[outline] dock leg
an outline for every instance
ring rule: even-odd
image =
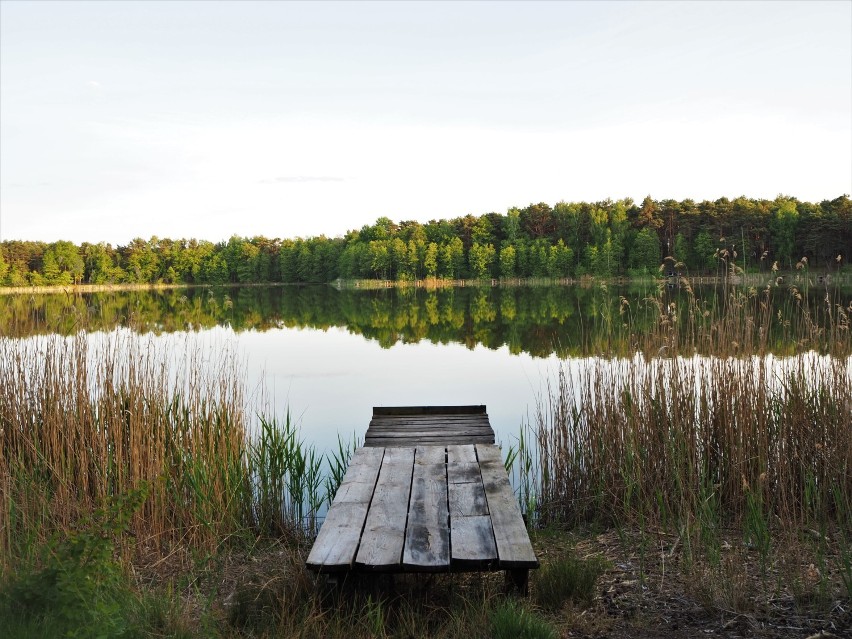
[[[528,596],[528,581],[529,569],[510,569],[505,572],[506,591],[515,591],[523,596]]]

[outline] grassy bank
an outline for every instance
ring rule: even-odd
[[[533,574],[529,600],[505,599],[499,573],[369,580],[330,593],[305,570],[304,561],[322,499],[333,492],[349,457],[346,445],[330,456],[330,476],[320,475],[320,453],[305,445],[286,414],[277,418],[246,400],[241,362],[227,347],[212,358],[191,345],[167,350],[131,332],[117,332],[95,338],[0,339],[0,625],[14,636],[335,637],[453,637],[654,636],[661,631],[686,638],[700,631],[737,628],[754,636],[777,637],[839,629],[848,623],[852,585],[852,404],[850,359],[806,354],[785,360],[782,369],[763,357],[566,361],[556,384],[541,399],[514,461],[542,569]]]

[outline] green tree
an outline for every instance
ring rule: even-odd
[[[438,272],[441,277],[450,279],[455,278],[460,278],[463,276],[464,248],[461,239],[457,237],[453,237],[450,241],[440,246],[438,257]]]
[[[291,283],[298,281],[297,267],[298,253],[298,247],[295,241],[291,240],[285,240],[281,245],[279,252],[279,266],[282,282]]]
[[[393,279],[397,279],[403,281],[411,280],[413,276],[409,269],[410,265],[408,252],[408,248],[403,240],[396,236],[390,243],[390,274]]]
[[[500,276],[504,278],[511,278],[515,276],[516,256],[516,251],[514,245],[506,243],[501,249],[499,256],[499,264]]]
[[[159,259],[154,247],[160,242],[156,237],[152,237],[150,241],[146,241],[140,238],[134,238],[127,247],[118,249],[123,253],[126,265],[125,269],[127,281],[139,283],[156,283],[159,269]]]
[[[436,277],[438,270],[438,245],[434,242],[430,242],[426,248],[424,259],[424,266],[425,276],[428,278],[432,278]]]
[[[315,266],[315,257],[310,244],[308,241],[300,241],[296,258],[296,281],[303,283],[316,281]]]
[[[241,283],[253,283],[258,281],[258,261],[260,254],[260,249],[251,242],[242,240],[237,248],[234,269],[236,273],[237,281]]]
[[[689,244],[686,238],[682,233],[678,233],[675,238],[674,247],[674,257],[676,261],[686,264],[688,263],[689,253]]]
[[[634,270],[650,273],[656,272],[661,262],[661,255],[659,238],[657,233],[646,227],[641,230],[635,238],[630,256],[630,265]]]
[[[550,256],[549,265],[551,270],[550,275],[557,278],[562,278],[570,276],[574,258],[572,249],[567,246],[561,238],[550,249]]]
[[[380,279],[387,279],[389,274],[391,265],[390,256],[390,252],[386,241],[374,241],[369,242],[370,267],[373,274]]]
[[[102,243],[86,245],[84,249],[85,275],[86,281],[92,284],[104,284],[113,283],[121,281],[123,274],[121,270],[115,263],[115,259],[114,252],[110,245]]]
[[[705,228],[697,234],[693,247],[693,253],[692,262],[690,268],[699,272],[711,272],[717,267],[716,246],[709,232]]]
[[[795,200],[779,198],[776,202],[776,207],[770,225],[771,236],[775,251],[775,255],[780,264],[792,269],[794,258],[799,257],[794,255],[794,249],[796,241],[796,233],[799,222],[799,215]]]
[[[9,272],[10,268],[4,256],[2,248],[0,248],[0,286],[6,285],[6,278]]]
[[[520,231],[520,210],[513,207],[508,210],[503,222],[503,230],[506,240],[513,244],[518,239]]]
[[[52,284],[65,285],[82,282],[85,266],[84,261],[76,245],[67,241],[59,241],[49,245],[43,256],[43,267],[42,272],[45,284]]]
[[[480,279],[490,276],[490,268],[496,256],[496,250],[492,244],[480,244],[475,242],[471,247],[469,254],[469,261],[471,273],[474,277]]]
[[[548,204],[542,202],[537,204],[532,204],[520,211],[520,219],[521,227],[531,239],[543,238],[552,233],[555,227],[553,212],[551,208]]]

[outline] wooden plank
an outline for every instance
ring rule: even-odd
[[[373,415],[395,415],[418,414],[464,413],[485,413],[486,409],[485,405],[465,405],[461,406],[414,406],[392,407],[373,407]]]
[[[417,437],[432,438],[457,438],[460,436],[452,432],[440,433],[430,433],[417,435],[413,435],[401,433],[396,434],[380,433],[373,434],[369,430],[364,437],[381,438],[392,438],[396,435],[396,438],[403,439],[407,438],[416,440]],[[480,434],[470,434],[462,435],[462,437],[466,436],[474,438],[487,438],[493,440],[495,435],[488,433],[484,433]],[[461,442],[464,443],[473,443],[471,442]]]
[[[494,437],[475,437],[461,438],[448,436],[443,438],[438,437],[432,438],[412,438],[408,439],[402,438],[365,438],[365,447],[410,447],[419,445],[434,446],[469,443],[483,444],[486,445],[494,443]]]
[[[447,447],[447,472],[450,518],[456,517],[482,515],[488,514],[487,503],[478,462],[476,460],[476,452],[473,445],[456,445]]]
[[[405,442],[414,442],[408,447],[413,448],[420,444],[427,446],[449,446],[455,444],[494,444],[494,438],[488,435],[469,435],[461,437],[454,435],[431,435],[428,437],[387,437],[383,435],[370,436],[365,434],[364,441],[385,441],[397,446],[405,446]]]
[[[355,560],[356,566],[374,570],[385,570],[399,567],[402,556],[415,450],[411,448],[392,448],[386,450]]]
[[[455,445],[447,447],[447,456],[448,464],[459,463],[471,463],[478,464],[475,447],[472,445]]]
[[[428,429],[412,431],[403,431],[390,429],[382,431],[369,430],[368,435],[374,437],[441,437],[448,436],[459,437],[472,436],[476,437],[487,436],[493,436],[492,433],[483,429],[446,429],[442,430],[436,429]]]
[[[418,446],[416,450],[403,558],[403,567],[411,570],[434,571],[446,570],[450,567],[449,528],[445,452],[444,447]]]
[[[475,462],[448,462],[448,481],[450,485],[454,484],[471,483],[477,483],[481,485],[481,476],[479,464]]]
[[[451,561],[453,566],[482,567],[496,565],[498,559],[493,531],[479,465],[477,460],[475,446],[469,445],[447,446],[447,466],[451,543]]]
[[[448,430],[455,429],[467,429],[489,431],[493,431],[489,422],[484,422],[478,423],[465,420],[460,420],[456,421],[424,421],[408,423],[404,423],[385,421],[378,423],[370,422],[368,430],[389,430],[406,431],[436,429]]]
[[[440,415],[422,416],[413,415],[409,416],[374,416],[369,422],[376,425],[399,423],[406,424],[439,423],[460,423],[483,424],[490,424],[489,419],[487,415]]]
[[[493,430],[488,422],[478,423],[462,420],[450,422],[443,421],[439,422],[422,422],[402,424],[397,422],[370,423],[369,430],[384,430],[407,431],[425,430],[438,429],[442,430],[465,429],[491,431]]]
[[[448,488],[448,495],[450,518],[484,515],[489,515],[488,504],[483,484],[480,481],[475,483],[449,483]]]
[[[498,558],[492,526],[491,518],[485,514],[480,516],[451,517],[452,564],[464,566],[493,566],[497,564]]]
[[[407,419],[385,419],[379,420],[375,419],[370,422],[371,427],[379,428],[398,427],[405,428],[470,426],[476,428],[490,428],[490,423],[487,418],[467,419],[448,419],[441,417],[421,420]]]
[[[499,567],[504,568],[534,568],[538,566],[517,501],[510,487],[499,449],[495,446],[487,446],[477,445],[477,450],[485,493],[492,523],[499,560]]]
[[[347,570],[352,566],[355,556],[384,453],[383,448],[360,448],[355,451],[333,502],[311,550],[306,563],[309,569],[323,571]]]
[[[494,437],[494,432],[489,428],[473,428],[460,426],[454,427],[438,427],[425,426],[414,428],[369,428],[366,434],[374,436],[395,435],[413,437],[420,436],[457,434],[461,435],[480,436],[487,436]]]

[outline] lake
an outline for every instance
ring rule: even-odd
[[[813,347],[804,317],[820,326],[833,305],[849,305],[849,293],[817,286],[792,289],[788,285],[763,288],[684,287],[650,282],[631,286],[513,286],[493,287],[341,289],[329,286],[180,289],[83,294],[22,295],[0,298],[0,335],[30,340],[48,334],[74,335],[84,331],[91,340],[101,340],[117,331],[145,334],[155,345],[174,352],[199,351],[203,361],[226,349],[235,349],[245,368],[246,389],[254,405],[271,407],[279,416],[288,410],[301,426],[303,437],[322,451],[336,446],[337,436],[363,438],[374,406],[485,404],[499,441],[510,445],[564,359],[630,357],[640,350],[651,356],[664,355],[674,342],[701,354],[701,318],[740,313],[744,327],[762,317],[767,324],[759,337],[764,351],[784,355]],[[687,316],[698,318],[690,331],[671,332],[665,322],[675,326]],[[655,334],[662,342],[647,341]]]

